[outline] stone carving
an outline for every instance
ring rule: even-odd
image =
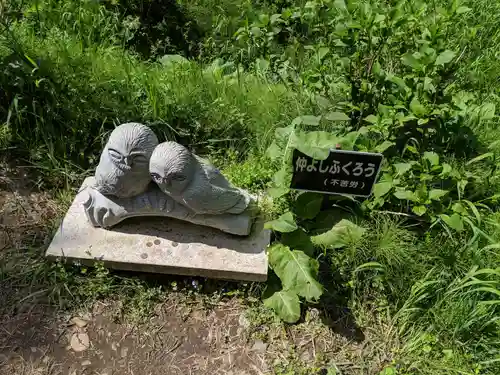
[[[232,187],[223,175],[212,165],[205,160],[193,154],[186,147],[174,142],[163,142],[155,148],[151,157],[149,169],[153,180],[159,186],[162,191],[170,196],[176,201],[198,214],[218,214],[227,213],[238,214],[243,212],[248,206],[250,202],[250,197],[246,192]]]
[[[158,140],[154,132],[147,126],[137,123],[127,123],[119,126],[112,131],[101,155],[100,160],[95,173],[96,184],[94,188],[103,194],[119,197],[131,197],[146,191],[151,180],[148,169],[149,161],[154,148],[158,145]]]
[[[251,230],[253,216],[250,207],[253,198],[246,192],[232,186],[222,174],[206,160],[192,153],[186,147],[174,142],[166,142],[159,144],[156,136],[152,130],[144,125],[136,123],[128,123],[119,126],[113,131],[102,153],[93,182],[83,189],[88,196],[83,205],[88,219],[93,226],[109,228],[130,217],[141,216],[165,216],[216,228],[229,233],[239,235],[248,235]]]

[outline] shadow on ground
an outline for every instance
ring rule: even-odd
[[[31,179],[18,169],[13,172],[5,168],[1,172],[0,192],[0,374],[5,375],[72,375],[95,374],[102,375],[227,374],[242,375],[278,373],[320,374],[332,367],[342,369],[342,374],[372,374],[386,358],[370,347],[341,299],[328,300],[317,308],[307,309],[301,322],[295,325],[285,325],[260,303],[261,284],[210,280],[199,278],[120,272],[105,274],[122,292],[116,296],[113,288],[105,294],[97,294],[86,303],[76,297],[78,285],[64,280],[64,271],[70,276],[75,267],[68,265],[64,270],[46,262],[43,255],[64,209],[50,194],[37,191],[29,183]],[[79,279],[97,289],[103,286],[89,276],[82,276],[80,269]],[[124,313],[132,308],[124,305],[134,299],[132,317]],[[162,291],[151,300],[151,291]]]

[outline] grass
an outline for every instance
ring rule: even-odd
[[[321,63],[305,46],[310,31],[305,23],[291,24],[286,40],[266,44],[254,30],[245,56],[236,54],[235,33],[242,24],[250,30],[263,13],[273,14],[301,2],[260,2],[214,0],[178,1],[186,13],[204,33],[201,39],[172,40],[160,50],[172,54],[182,53],[186,40],[190,51],[200,50],[199,56],[185,53],[190,60],[171,62],[152,52],[156,46],[147,46],[147,55],[133,43],[141,34],[141,14],[132,13],[137,4],[130,4],[127,17],[119,6],[92,1],[49,1],[23,4],[22,13],[2,13],[2,32],[0,36],[0,118],[0,152],[9,160],[20,160],[37,171],[32,176],[39,186],[55,195],[39,211],[51,217],[33,221],[23,207],[38,204],[22,195],[23,187],[2,182],[0,200],[7,195],[16,209],[2,214],[18,218],[18,222],[0,227],[9,237],[8,245],[0,251],[0,315],[6,319],[37,304],[63,309],[87,306],[98,300],[113,298],[121,303],[118,316],[135,321],[145,321],[170,292],[185,298],[201,299],[208,310],[224,299],[236,297],[247,303],[250,336],[270,344],[271,372],[278,374],[456,374],[495,375],[500,372],[499,269],[500,218],[493,201],[485,201],[491,208],[479,206],[477,226],[455,234],[436,227],[431,229],[400,214],[371,212],[354,220],[367,229],[364,238],[341,249],[320,253],[320,278],[327,291],[318,304],[305,307],[299,324],[285,325],[258,302],[262,286],[204,281],[173,277],[162,280],[132,274],[111,272],[98,263],[94,269],[59,263],[48,265],[42,257],[46,243],[79,183],[93,171],[106,138],[115,125],[133,120],[149,124],[162,139],[174,139],[209,157],[234,184],[258,194],[268,187],[278,168],[264,155],[276,128],[287,126],[298,115],[322,112],[325,98],[318,100],[319,81],[330,82],[337,103],[344,92],[335,68]],[[484,0],[465,4],[472,9],[446,29],[449,48],[460,51],[454,86],[472,91],[477,98],[500,105],[500,65],[498,61],[500,8],[497,3]],[[468,122],[474,134],[491,153],[500,151],[498,115],[487,121]],[[278,75],[273,69],[281,63],[282,51],[291,49],[304,54],[289,60],[283,72],[297,71],[295,76]],[[263,204],[270,216],[284,212],[290,201],[269,199]],[[468,170],[484,182],[483,165],[466,169],[466,161],[454,161],[465,174]],[[323,229],[332,228],[338,213],[326,210],[319,215],[324,219]],[[301,353],[300,339],[319,348],[313,357]],[[269,70],[258,69],[254,54],[270,63]],[[357,341],[355,330],[361,331],[364,337]],[[494,175],[491,186],[499,186]]]

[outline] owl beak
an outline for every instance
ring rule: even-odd
[[[132,163],[132,157],[125,157],[124,159],[124,163],[128,166],[130,167]]]

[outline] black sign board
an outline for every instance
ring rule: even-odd
[[[327,159],[323,160],[316,160],[295,149],[293,155],[293,175],[290,188],[293,189],[332,194],[344,194],[356,196],[368,197],[371,193],[373,185],[376,181],[383,158],[382,154],[351,151],[337,150],[331,150]]]

